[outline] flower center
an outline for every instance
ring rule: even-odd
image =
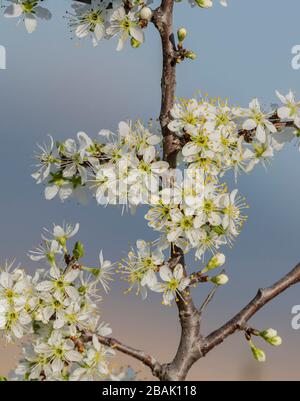
[[[193,218],[191,217],[184,217],[181,221],[181,228],[185,230],[189,229],[193,227]]]
[[[129,31],[129,29],[131,26],[132,25],[131,22],[128,17],[127,17],[123,19],[120,24],[121,28],[127,31]]]
[[[178,279],[177,281],[174,277],[173,279],[168,282],[168,289],[172,291],[176,291],[179,285]]]
[[[37,1],[26,0],[28,1],[24,1],[22,4],[23,13],[32,13],[33,9],[37,4]]]
[[[63,358],[61,357],[64,355],[64,351],[60,348],[55,348],[54,353],[55,356],[59,358]]]
[[[205,147],[207,145],[208,141],[208,137],[203,135],[202,133],[198,135],[195,139],[196,144],[201,147]]]
[[[184,119],[184,122],[191,125],[197,125],[198,121],[196,117],[190,112],[189,114],[188,112]]]
[[[235,218],[239,217],[240,213],[239,209],[237,208],[233,205],[228,205],[226,209],[225,208],[224,213],[229,215],[231,217]]]
[[[207,213],[213,212],[215,209],[213,202],[210,200],[205,200],[204,205],[204,211]]]

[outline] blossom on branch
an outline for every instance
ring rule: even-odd
[[[109,360],[115,353],[111,350],[98,342],[98,336],[106,336],[110,334],[111,330],[108,325],[101,322],[98,310],[101,299],[99,285],[101,277],[84,269],[79,260],[84,254],[77,251],[83,247],[76,243],[72,252],[69,251],[69,241],[78,231],[79,225],[72,226],[67,224],[62,226],[55,225],[52,233],[53,239],[48,239],[43,235],[45,258],[51,264],[47,268],[38,270],[32,277],[19,267],[7,264],[0,270],[0,335],[11,341],[22,338],[26,335],[30,336],[31,344],[23,348],[23,357],[12,377],[15,380],[63,381],[68,380],[108,380],[113,372],[110,367]],[[107,270],[111,263],[104,260],[101,252],[101,269]],[[33,253],[31,259],[40,262],[44,258],[38,253]],[[87,333],[91,333],[89,338],[85,338]],[[60,258],[63,250],[64,258]],[[106,280],[106,290],[108,285]]]

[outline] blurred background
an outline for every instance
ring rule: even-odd
[[[128,47],[121,53],[115,52],[116,40],[104,41],[95,50],[89,41],[70,40],[70,33],[62,16],[72,3],[67,0],[58,2],[50,0],[44,3],[54,13],[51,22],[40,22],[37,31],[29,36],[21,23],[17,28],[15,20],[0,19],[0,45],[5,45],[7,52],[7,70],[0,72],[0,262],[15,259],[30,270],[36,268],[25,254],[39,243],[41,229],[63,221],[81,223],[80,236],[86,247],[86,263],[97,263],[99,250],[103,249],[106,258],[116,262],[128,252],[129,245],[139,238],[152,240],[155,236],[147,227],[143,216],[146,210],[139,210],[135,216],[121,215],[121,209],[98,207],[92,199],[87,207],[72,201],[62,204],[57,200],[48,203],[43,197],[43,186],[36,186],[30,175],[34,170],[34,153],[37,142],[42,143],[48,134],[59,140],[75,136],[81,129],[94,138],[102,128],[116,129],[119,121],[130,118],[146,120],[159,115],[160,101],[161,49],[157,33],[151,26],[146,33],[146,42],[138,51]],[[300,43],[299,26],[300,4],[298,0],[256,0],[248,1],[230,0],[226,10],[217,3],[212,10],[191,9],[186,1],[176,5],[175,29],[184,26],[190,31],[186,44],[199,55],[197,61],[184,63],[178,67],[178,97],[192,97],[199,89],[214,97],[228,98],[231,103],[246,106],[253,97],[258,97],[267,106],[276,102],[275,89],[285,93],[291,88],[299,92],[300,72],[291,69],[292,47]],[[299,231],[300,219],[299,201],[300,189],[299,169],[300,155],[297,147],[292,145],[285,148],[266,170],[259,166],[250,176],[244,175],[239,178],[238,187],[250,205],[248,221],[233,250],[225,250],[230,283],[218,292],[206,315],[204,330],[209,332],[225,322],[252,298],[259,287],[270,285],[286,273],[300,261]],[[300,332],[291,328],[291,310],[294,305],[300,305],[300,288],[294,287],[270,304],[251,321],[251,325],[260,328],[275,327],[285,340],[279,349],[257,342],[267,353],[267,362],[260,366],[253,359],[242,334],[235,335],[193,367],[188,379],[199,380],[300,380]],[[176,308],[164,308],[155,294],[144,303],[133,295],[124,296],[125,285],[117,280],[102,306],[102,317],[112,325],[114,336],[127,343],[151,352],[161,361],[169,361],[174,354],[179,340],[179,328]],[[19,350],[16,345],[0,346],[0,375],[6,375],[15,365]],[[201,286],[194,294],[199,303],[205,296],[205,290]],[[140,378],[151,378],[142,366],[132,363],[140,372]],[[197,264],[191,259],[191,270],[197,269]],[[121,362],[127,364],[132,361],[120,356]]]

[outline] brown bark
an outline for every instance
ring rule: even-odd
[[[164,140],[164,159],[169,162],[169,163],[172,168],[176,168],[176,156],[178,149],[178,141],[176,137],[168,128],[171,118],[170,112],[174,105],[176,88],[176,68],[175,51],[176,53],[175,41],[173,31],[173,16],[174,0],[163,0],[160,7],[155,12],[153,18],[153,22],[158,30],[160,35],[162,45],[163,65],[161,84],[161,101],[160,122],[162,133]]]

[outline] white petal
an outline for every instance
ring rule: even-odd
[[[37,17],[42,19],[49,20],[50,20],[52,16],[51,12],[47,9],[43,7],[39,6],[38,6],[34,8],[35,13]]]
[[[291,109],[288,107],[282,107],[277,110],[277,113],[280,119],[285,119],[283,120],[291,118]]]
[[[120,136],[125,138],[126,137],[130,134],[130,127],[127,123],[122,121],[122,122],[119,123],[119,130]]]
[[[151,135],[151,136],[147,138],[147,144],[154,146],[159,144],[161,141],[161,137],[160,137],[157,135]]]
[[[256,137],[261,143],[265,143],[266,141],[266,132],[264,128],[260,125],[258,125],[256,132]]]
[[[104,37],[105,33],[105,28],[103,24],[97,24],[95,28],[95,29],[94,33],[97,41],[99,41]]]
[[[5,289],[11,289],[13,285],[13,280],[12,275],[7,272],[4,271],[0,273],[0,285]]]
[[[45,196],[46,200],[51,200],[58,194],[59,188],[56,184],[48,186],[45,189]]]
[[[23,331],[22,327],[19,323],[15,323],[12,327],[12,331],[16,338],[21,339],[23,336]]]
[[[87,36],[89,33],[89,24],[87,23],[78,25],[75,31],[75,35],[79,38],[83,38]]]
[[[257,127],[257,123],[253,119],[250,119],[246,120],[243,124],[243,129],[246,130],[252,130],[256,128]]]
[[[69,271],[65,276],[65,282],[70,283],[71,283],[75,280],[76,280],[79,274],[79,272],[80,271],[76,270],[73,269]]]
[[[126,41],[128,37],[128,35],[127,31],[124,31],[121,35],[118,42],[117,51],[121,51],[124,47]]]
[[[130,33],[132,37],[138,41],[139,43],[143,43],[144,41],[144,34],[141,28],[137,27],[131,27],[130,29]]]
[[[53,288],[53,283],[50,281],[44,281],[40,283],[36,286],[36,290],[40,292],[48,292],[52,290]]]
[[[33,33],[36,29],[37,25],[37,21],[35,17],[32,15],[27,15],[25,18],[25,26],[28,33]]]
[[[155,148],[152,146],[151,146],[147,148],[143,156],[144,161],[148,164],[149,164],[154,160],[156,151],[155,152]]]
[[[51,365],[52,369],[54,373],[60,373],[62,370],[64,366],[64,364],[59,358],[55,358]]]
[[[75,301],[79,298],[79,294],[77,289],[75,287],[67,286],[65,289],[65,290],[67,294],[71,299]]]
[[[19,4],[12,4],[8,6],[5,11],[4,14],[5,17],[10,18],[20,17],[22,15],[23,11],[22,6]]]
[[[67,359],[72,362],[80,362],[82,359],[82,355],[78,352],[74,350],[69,350],[71,351],[67,351],[66,354],[65,353]]]
[[[174,267],[174,271],[173,274],[175,279],[179,281],[183,278],[183,266],[181,264],[177,264],[175,268]]]
[[[199,149],[198,145],[193,142],[189,142],[183,147],[182,152],[183,156],[187,157],[199,153]]]
[[[59,193],[59,197],[62,202],[67,199],[71,196],[73,192],[73,188],[72,184],[67,184],[60,188]]]
[[[171,291],[170,290],[166,291],[163,295],[163,303],[166,305],[170,305],[171,303],[175,297],[174,293]]]
[[[156,174],[162,174],[168,170],[169,166],[168,162],[163,161],[159,161],[151,164],[151,171]]]
[[[159,272],[160,274],[160,276],[162,280],[167,282],[172,280],[173,276],[172,272],[170,268],[166,266],[162,266]]]
[[[286,97],[279,93],[281,92],[277,91],[276,90],[276,94],[277,96],[283,104],[287,104],[287,100]]]

